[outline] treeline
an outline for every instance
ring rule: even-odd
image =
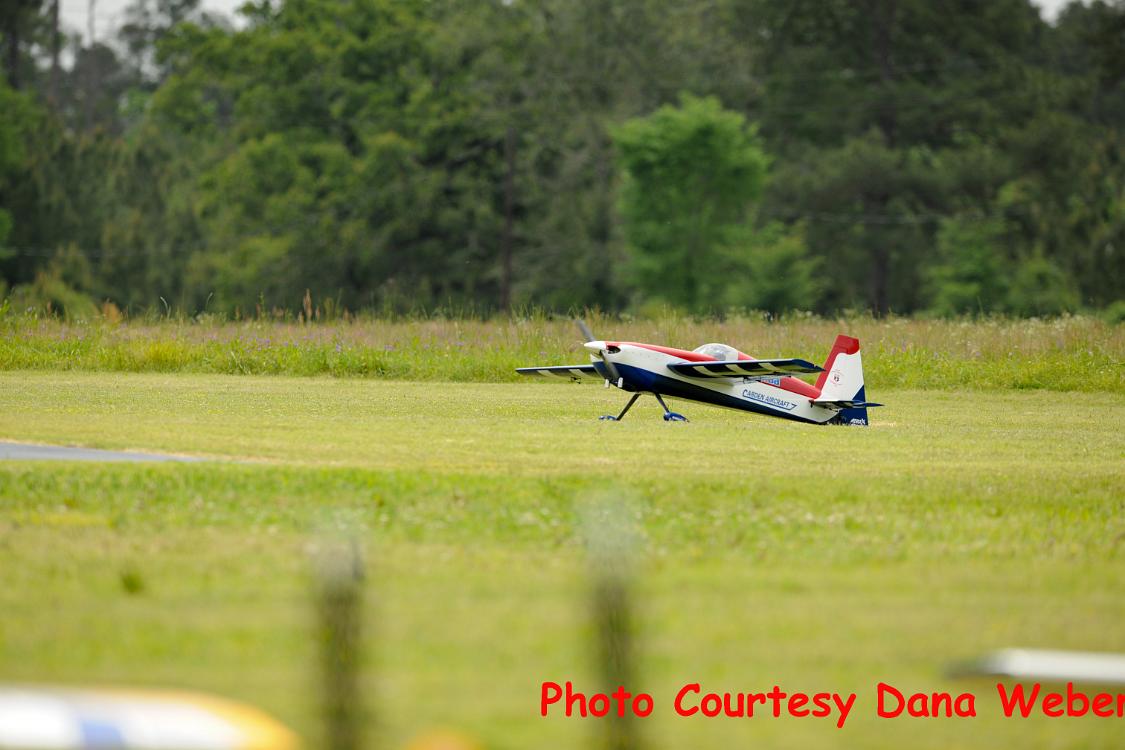
[[[10,0],[0,12],[5,84],[0,86],[0,294],[13,310],[37,306],[78,315],[106,302],[129,312],[163,307],[231,314],[315,306],[397,312],[441,308],[485,313],[514,307],[643,311],[660,305],[698,313],[736,309],[1046,315],[1125,304],[1125,2],[1072,3],[1049,25],[1029,0],[829,0],[782,2],[771,0],[255,0],[245,5],[238,23],[199,11],[198,0],[134,0],[108,35],[92,42],[58,27],[56,0]]]

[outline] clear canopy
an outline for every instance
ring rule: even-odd
[[[725,344],[717,343],[709,343],[696,348],[693,352],[711,357],[717,360],[730,361],[739,359],[739,352],[735,348]]]

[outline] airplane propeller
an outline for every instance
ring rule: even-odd
[[[592,353],[592,362],[594,356],[601,359],[607,372],[610,376],[610,380],[615,383],[620,382],[621,377],[615,365],[605,357],[606,351],[602,349],[595,352],[591,349]],[[575,319],[580,331],[584,338],[584,342],[587,343],[599,341],[594,335],[585,322],[581,319]]]

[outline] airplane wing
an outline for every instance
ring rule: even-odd
[[[576,383],[584,379],[601,381],[605,379],[597,371],[593,364],[585,365],[572,365],[537,367],[517,368],[517,372],[522,375],[529,376],[551,377],[571,380]]]
[[[775,359],[771,360],[739,360],[677,363],[668,365],[669,369],[681,375],[700,378],[750,378],[778,377],[821,372],[824,369],[803,359]]]
[[[947,673],[954,677],[996,677],[1029,682],[1036,681],[1057,683],[1068,682],[1089,684],[1125,685],[1125,654],[1031,649],[1003,649],[986,654],[977,660],[952,665]]]

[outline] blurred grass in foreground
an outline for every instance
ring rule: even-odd
[[[572,320],[539,316],[488,321],[444,319],[342,321],[310,325],[286,322],[204,322],[174,321],[114,324],[103,320],[83,324],[11,315],[0,319],[0,370],[65,370],[239,374],[325,375],[456,382],[500,382],[516,380],[516,366],[587,362]],[[671,316],[653,320],[619,320],[593,314],[589,321],[596,335],[609,339],[653,342],[690,349],[710,341],[728,342],[757,357],[801,356],[822,363],[837,333],[848,333],[862,339],[866,381],[877,388],[1040,389],[1089,392],[1125,389],[1125,327],[1090,317],[1067,317],[1056,319],[955,321],[857,317],[834,321],[803,315],[772,322],[753,317],[703,320]]]

